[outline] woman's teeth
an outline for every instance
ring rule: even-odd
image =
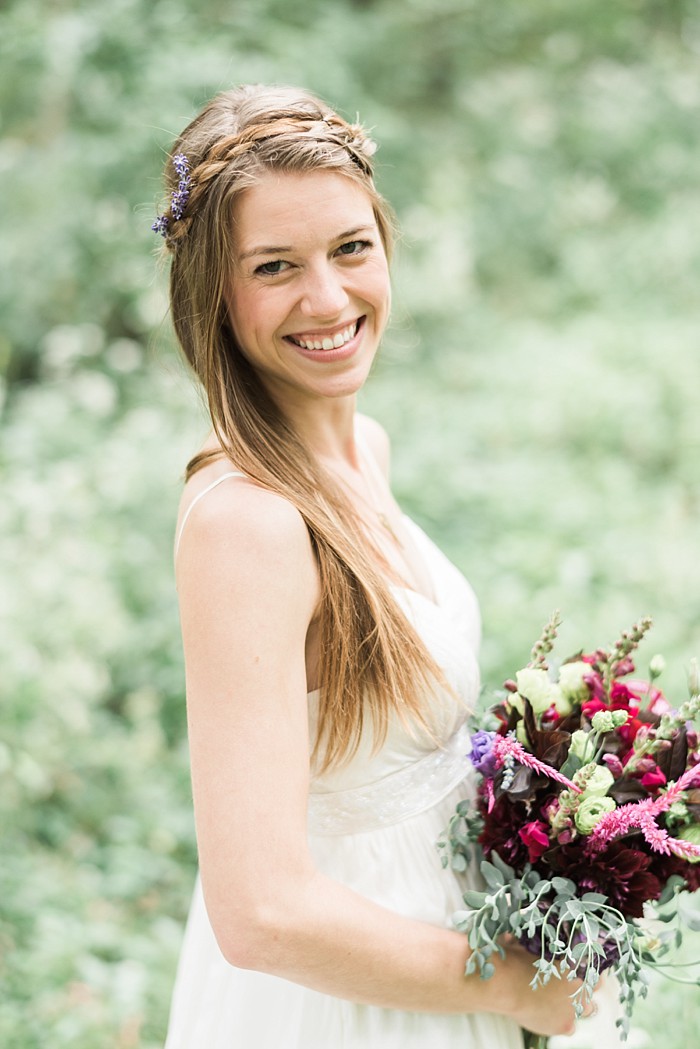
[[[352,339],[357,332],[358,322],[355,322],[342,331],[337,333],[333,338],[327,337],[320,339],[303,339],[299,337],[290,337],[292,341],[303,348],[311,350],[330,350],[334,348],[340,348]]]

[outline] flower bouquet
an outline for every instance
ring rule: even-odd
[[[663,971],[663,956],[681,941],[683,925],[700,930],[700,915],[687,903],[687,893],[700,887],[700,753],[697,728],[700,717],[700,688],[696,663],[690,676],[690,699],[674,710],[654,683],[664,669],[662,657],[652,659],[648,680],[635,679],[632,655],[652,622],[645,618],[610,648],[568,658],[554,674],[547,665],[560,621],[555,613],[532,651],[531,663],[506,684],[500,702],[483,714],[471,739],[471,759],[479,778],[476,809],[472,801],[461,802],[439,847],[445,849],[443,863],[461,871],[474,856],[479,860],[486,890],[465,892],[465,909],[454,916],[455,927],[467,933],[472,950],[466,973],[493,974],[492,954],[503,952],[502,939],[508,933],[533,953],[533,988],[554,978],[582,981],[571,996],[577,1015],[581,1015],[603,972],[610,969],[618,979],[623,1015],[617,1022],[625,1039],[636,996],[645,996],[650,966]],[[529,1046],[546,1046],[546,1040],[529,1034]],[[657,918],[653,934],[643,916]]]

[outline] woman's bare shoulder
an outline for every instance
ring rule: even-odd
[[[231,586],[238,588],[254,574],[262,586],[296,586],[315,598],[318,587],[316,563],[308,530],[301,514],[291,501],[239,473],[228,459],[218,459],[202,468],[189,479],[183,491],[177,529],[176,550],[176,570],[179,588],[185,577],[205,578],[212,572],[228,579]]]

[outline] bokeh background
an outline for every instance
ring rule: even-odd
[[[553,607],[564,613],[561,653],[606,643],[646,612],[656,620],[640,662],[662,650],[669,661],[663,683],[671,699],[685,699],[688,661],[700,652],[698,280],[700,276],[700,8],[691,0],[152,0],[9,0],[0,9],[1,430],[0,819],[0,1043],[10,1049],[155,1049],[162,1044],[175,963],[196,864],[184,731],[183,674],[170,555],[183,466],[206,432],[205,413],[173,346],[154,233],[162,161],[173,137],[208,96],[239,81],[270,81],[307,86],[376,130],[380,185],[395,205],[404,232],[395,269],[395,321],[362,407],[382,420],[393,440],[397,496],[472,579],[483,605],[483,678],[495,686],[521,664]],[[699,989],[653,984],[638,1025],[670,1049],[697,1044]],[[686,945],[686,957],[700,958],[698,938]]]

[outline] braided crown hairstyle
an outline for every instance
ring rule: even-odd
[[[371,159],[375,146],[359,124],[350,124],[315,97],[297,89],[247,85],[215,96],[176,140],[166,167],[166,187],[179,205],[164,216],[165,247],[171,252],[170,299],[175,331],[187,359],[205,389],[214,430],[223,451],[200,452],[188,465],[187,477],[223,453],[253,480],[293,502],[306,522],[318,564],[322,590],[320,611],[321,665],[318,724],[313,759],[319,770],[336,765],[356,752],[367,711],[372,715],[377,748],[385,737],[391,710],[409,722],[427,725],[423,708],[426,686],[433,688],[441,673],[392,595],[381,556],[372,546],[343,491],[308,450],[236,342],[228,317],[225,292],[232,273],[231,236],[236,198],[267,171],[294,172],[326,170],[344,175],[363,187],[370,198],[385,252],[391,254],[394,227],[391,211],[374,186]],[[176,197],[180,172],[173,158],[187,157],[189,180],[186,204]]]

